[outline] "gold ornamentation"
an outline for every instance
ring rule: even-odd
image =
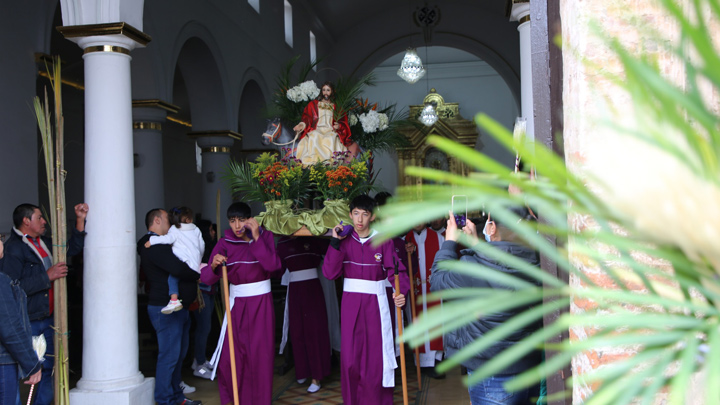
[[[188,136],[197,138],[202,137],[228,137],[239,140],[242,140],[243,135],[239,133],[229,130],[217,130],[213,131],[197,131],[188,133]]]
[[[520,25],[521,25],[526,22],[528,22],[530,21],[530,17],[531,16],[527,15],[522,17],[518,20],[519,24]]]
[[[468,175],[470,168],[452,156],[442,157],[437,149],[426,143],[426,138],[430,135],[435,135],[443,137],[471,148],[475,148],[478,141],[478,129],[473,121],[465,119],[459,114],[459,103],[446,103],[442,96],[437,93],[435,89],[431,89],[430,93],[424,98],[422,105],[409,105],[410,112],[409,117],[415,121],[427,102],[435,102],[437,112],[440,119],[430,127],[408,126],[400,130],[409,141],[409,146],[396,149],[398,157],[398,181],[400,186],[419,185],[423,183],[421,179],[405,175],[405,168],[409,166],[420,166],[431,167],[461,175]],[[477,148],[482,149],[482,144]]]
[[[66,38],[88,37],[93,36],[116,35],[122,35],[139,43],[144,46],[148,44],[151,40],[150,36],[128,24],[124,22],[116,22],[114,23],[66,26],[57,27],[57,30]]]
[[[174,114],[179,113],[180,107],[169,103],[159,99],[145,99],[141,100],[132,100],[132,108],[158,108],[166,110],[170,113]]]
[[[145,130],[149,130],[162,131],[162,127],[161,123],[155,122],[135,122],[133,123],[133,127],[134,129]]]
[[[97,52],[113,52],[128,55],[131,53],[128,49],[122,47],[109,45],[100,45],[98,46],[91,46],[84,49],[84,54],[92,53]]]
[[[202,153],[230,153],[230,147],[226,147],[222,146],[224,147],[211,147],[201,148]]]

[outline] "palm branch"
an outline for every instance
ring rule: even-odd
[[[642,196],[643,190],[636,194],[620,195],[618,186],[596,171],[582,177],[568,170],[563,160],[542,144],[528,145],[515,141],[508,129],[480,113],[475,121],[510,152],[517,152],[540,173],[535,182],[525,173],[511,173],[505,166],[479,152],[436,136],[428,138],[430,144],[462,161],[482,174],[466,177],[426,168],[408,168],[406,173],[439,183],[422,189],[422,201],[417,201],[417,188],[402,189],[398,198],[383,208],[378,228],[386,238],[449,212],[451,194],[468,195],[468,210],[486,210],[506,224],[512,231],[570,275],[570,286],[537,268],[525,264],[480,242],[472,248],[543,283],[545,288],[472,264],[452,261],[439,264],[439,268],[506,284],[511,290],[469,289],[435,292],[430,299],[446,299],[442,309],[431,310],[405,331],[404,339],[414,346],[426,341],[425,330],[430,330],[430,339],[467,324],[486,314],[526,305],[530,308],[479,338],[438,366],[438,372],[449,370],[518,330],[572,303],[587,303],[513,345],[476,370],[465,382],[472,386],[541,347],[558,353],[505,385],[508,390],[529,386],[567,365],[573,358],[598,347],[635,354],[569,379],[569,384],[594,386],[585,402],[591,404],[652,403],[663,394],[672,405],[685,403],[694,374],[703,373],[706,381],[699,392],[708,404],[720,402],[720,386],[714,383],[720,376],[720,261],[713,236],[718,228],[714,196],[720,196],[720,117],[701,89],[717,94],[720,89],[720,60],[703,17],[709,12],[720,18],[720,0],[696,0],[683,9],[672,0],[659,0],[667,12],[681,26],[683,42],[655,41],[683,61],[685,75],[682,88],[666,78],[655,60],[645,56],[637,56],[615,39],[605,41],[622,63],[623,76],[601,73],[623,88],[631,98],[639,128],[611,122],[605,123],[616,135],[642,144],[642,150],[660,157],[649,171],[670,177],[668,184],[684,187],[681,195],[671,190],[665,200],[631,204],[632,196]],[[524,221],[516,222],[512,209],[528,205],[541,215],[541,222],[535,226]],[[551,345],[544,342],[569,330],[588,336]],[[614,288],[606,288],[582,270],[588,266],[612,282]],[[568,226],[568,219],[585,219],[585,226],[576,229]],[[524,190],[522,195],[510,195],[506,191],[510,184]],[[672,209],[671,217],[660,216],[662,203]],[[569,243],[559,247],[548,241],[547,235]],[[689,224],[687,231],[674,222]]]
[[[357,107],[356,101],[360,96],[365,86],[375,86],[375,79],[373,72],[358,78],[352,76],[348,77],[340,77],[335,85],[334,104],[335,102],[334,119],[338,120],[347,115]]]
[[[287,91],[294,86],[305,81],[308,75],[312,70],[322,59],[308,62],[300,67],[293,81],[292,73],[301,55],[297,55],[289,60],[282,68],[278,76],[275,81],[276,88],[272,95],[271,103],[267,107],[263,115],[268,119],[279,117],[282,122],[292,124],[300,122],[302,115],[303,109],[307,103],[296,103],[287,98]]]
[[[254,201],[258,201],[263,202],[267,200],[257,180],[253,179],[253,170],[251,166],[248,162],[239,162],[231,159],[228,163],[223,177],[232,193],[241,197],[243,201],[249,202]]]

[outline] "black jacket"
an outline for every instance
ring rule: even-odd
[[[5,243],[5,254],[2,270],[12,280],[17,280],[27,296],[28,315],[30,320],[39,320],[50,316],[49,301],[49,291],[51,284],[42,260],[31,243],[17,229],[13,228],[8,239]],[[77,255],[82,251],[84,244],[85,232],[81,232],[73,228],[71,236],[67,242],[68,248],[67,257]],[[52,255],[52,244],[49,238],[42,238],[48,254]]]
[[[185,308],[195,301],[197,294],[197,281],[200,275],[175,256],[172,251],[172,245],[161,244],[153,245],[149,248],[145,248],[145,244],[153,234],[147,233],[137,243],[137,251],[140,257],[140,266],[146,277],[149,287],[148,294],[149,298],[148,305],[165,306],[169,301],[168,288],[168,276],[172,275],[178,278],[179,299],[181,299]]]
[[[445,241],[435,257],[431,273],[430,283],[432,291],[467,287],[509,289],[507,286],[496,284],[490,281],[440,269],[436,265],[441,261],[458,259],[457,250],[457,243],[452,241]],[[499,325],[529,308],[528,306],[521,306],[503,312],[488,314],[456,330],[446,333],[445,339],[448,355],[452,355],[456,352]],[[536,331],[542,327],[542,322],[537,322],[516,331],[499,342],[464,362],[463,365],[472,370],[477,369],[495,356]],[[473,263],[478,263],[510,275],[516,276],[539,285],[538,281],[529,279],[516,270],[478,253],[471,249],[460,250],[460,260]],[[494,247],[523,260],[532,265],[539,266],[539,256],[537,252],[520,244],[499,241],[489,243]],[[536,366],[541,363],[541,355],[540,351],[534,351],[513,364],[507,365],[506,369],[496,374],[517,374]]]

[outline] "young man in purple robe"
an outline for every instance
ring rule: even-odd
[[[389,277],[394,286],[394,266],[398,264],[400,271],[400,292],[395,294],[394,305],[401,308],[405,303],[405,293],[410,289],[405,267],[398,260],[392,241],[388,241],[378,246],[373,246],[372,239],[377,233],[369,227],[374,219],[375,202],[371,197],[362,195],[355,198],[350,205],[350,215],[355,230],[347,237],[337,235],[341,225],[332,230],[333,235],[323,265],[323,275],[332,280],[344,275],[344,289],[341,308],[341,384],[343,401],[346,405],[367,404],[393,404],[394,370],[397,366],[394,353],[391,314],[395,309],[388,306],[384,281]]]
[[[303,384],[309,378],[313,378],[307,391],[311,393],[317,392],[321,387],[320,381],[331,373],[331,350],[326,307],[322,286],[318,277],[318,269],[329,242],[325,239],[310,237],[285,237],[278,241],[277,249],[283,268],[288,270],[288,286],[283,327],[283,337],[280,350],[281,354],[287,339],[288,332],[292,343],[295,366],[295,372],[298,383]]]
[[[227,264],[234,345],[238,389],[240,404],[271,404],[274,357],[274,313],[270,282],[271,273],[279,269],[281,264],[275,249],[273,233],[261,227],[251,215],[250,207],[246,203],[238,202],[231,204],[227,211],[230,229],[226,230],[224,237],[220,239],[211,254],[212,263],[201,270],[201,281],[208,285],[216,283],[222,276],[221,268],[223,263]],[[223,322],[220,338],[211,362],[214,367],[213,379],[217,371],[221,404],[229,404],[233,402],[233,394],[229,346],[229,339],[225,339],[226,335],[226,322]]]

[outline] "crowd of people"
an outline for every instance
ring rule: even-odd
[[[282,277],[287,288],[280,353],[288,341],[292,346],[297,383],[308,384],[308,394],[322,390],[322,381],[331,374],[331,354],[339,349],[342,397],[345,404],[392,404],[399,353],[395,340],[399,323],[407,324],[413,318],[406,298],[413,287],[419,314],[443,303],[426,299],[429,292],[468,287],[509,288],[482,279],[444,270],[437,264],[444,260],[465,260],[522,278],[516,271],[470,248],[458,246],[458,234],[466,233],[474,243],[487,243],[530,264],[540,265],[537,253],[514,238],[511,231],[493,218],[472,219],[459,228],[454,216],[424,224],[377,246],[372,243],[378,232],[372,227],[377,213],[391,196],[382,192],[373,198],[363,195],[351,200],[349,209],[352,228],[348,233],[342,223],[331,230],[331,238],[277,236],[257,223],[247,203],[235,202],[226,209],[227,227],[223,235],[217,235],[216,225],[204,226],[210,238],[193,223],[193,213],[189,208],[153,209],[144,216],[147,232],[136,245],[147,287],[147,312],[158,342],[154,400],[161,405],[193,405],[202,403],[186,398],[193,388],[182,382],[182,367],[189,348],[192,311],[196,322],[192,370],[198,378],[217,379],[221,404],[232,404],[235,391],[241,404],[271,404],[274,363],[276,352],[275,325],[276,319],[270,279]],[[66,263],[53,264],[50,250],[51,242],[43,237],[46,223],[38,207],[24,203],[15,209],[11,236],[0,249],[0,311],[8,321],[0,324],[0,404],[18,404],[20,380],[37,385],[36,405],[52,403],[52,361],[40,361],[32,348],[31,336],[44,335],[48,343],[48,354],[52,354],[52,281],[68,274]],[[435,340],[427,339],[416,360],[431,378],[445,378],[434,370],[437,363],[525,309],[521,307],[506,313],[491,314]],[[512,393],[504,392],[503,382],[541,362],[539,351],[468,390],[473,404],[487,403],[524,404],[539,396],[539,386]],[[227,272],[231,329],[225,317],[213,355],[209,361],[206,356],[215,296],[224,266]],[[463,363],[470,374],[488,360],[542,325],[529,325]],[[82,251],[88,206],[82,203],[75,206],[76,225],[68,242],[69,255]],[[342,279],[343,291],[339,309],[334,287],[334,280]],[[332,331],[337,328],[340,334],[339,348],[332,344]],[[405,308],[404,317],[396,318],[395,307]],[[521,220],[531,220],[526,213],[517,213]],[[412,270],[414,283],[411,287],[408,269]],[[395,291],[395,277],[399,277],[399,291]],[[477,228],[482,227],[483,239],[478,238]],[[233,350],[235,370],[230,369]]]

